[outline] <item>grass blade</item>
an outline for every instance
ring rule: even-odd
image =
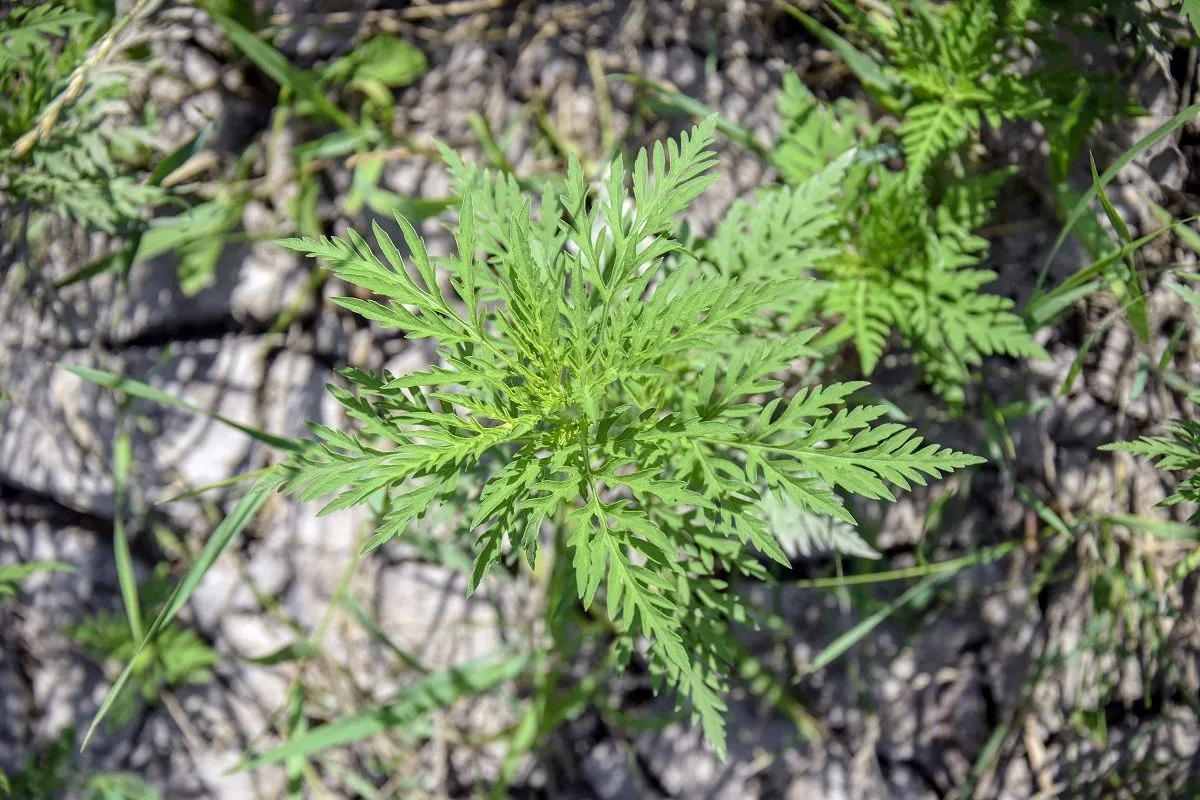
[[[287,733],[289,738],[300,735],[309,729],[304,689],[299,682],[294,682],[289,693],[288,703],[289,707]],[[288,799],[302,800],[305,796],[304,791],[305,772],[310,768],[308,762],[303,758],[288,759],[285,765],[288,787]]]
[[[320,655],[320,651],[312,645],[306,642],[293,642],[262,656],[242,658],[244,662],[262,666],[275,666],[300,660],[316,658]]]
[[[446,707],[462,697],[486,692],[502,682],[523,673],[530,661],[530,655],[524,654],[509,654],[472,661],[462,666],[442,670],[420,679],[388,704],[307,730],[284,744],[238,765],[233,771],[245,771],[292,758],[310,756],[316,753],[407,726],[427,712]]]
[[[891,79],[873,59],[836,33],[830,30],[806,13],[786,2],[779,2],[778,5],[799,21],[826,46],[838,53],[848,67],[866,87],[882,92],[889,97],[897,95],[897,87]]]
[[[177,615],[213,564],[249,523],[280,482],[280,472],[274,471],[259,479],[228,516],[220,523],[191,567],[150,626],[128,664],[110,688],[88,728],[81,749],[86,747],[99,724],[107,715],[131,676],[134,666],[147,646],[170,621]]]
[[[837,638],[820,652],[797,678],[802,678],[824,668],[837,659],[874,630],[880,624],[898,610],[921,597],[940,584],[947,581],[960,571],[956,569],[933,573],[911,587],[902,594]],[[969,562],[965,567],[975,562]]]
[[[1136,265],[1136,253],[1130,250],[1125,257],[1127,272],[1124,281],[1124,294],[1130,298],[1127,313],[1131,326],[1143,341],[1149,341],[1150,333],[1146,310],[1146,300],[1142,288]],[[1123,248],[1131,244],[1133,238],[1124,220],[1117,211],[1101,184],[1094,160],[1089,153],[1089,160],[1094,189],[1105,213],[1115,230]]]
[[[1016,483],[1015,488],[1022,501],[1031,507],[1040,519],[1050,528],[1067,539],[1073,538],[1074,532],[1069,524],[1053,509],[1047,503],[1037,496],[1023,484]]]
[[[162,405],[204,415],[216,421],[241,431],[252,438],[269,446],[290,452],[299,452],[302,448],[297,440],[280,437],[241,423],[214,412],[207,411],[157,389],[143,382],[106,371],[87,367],[59,363],[57,366],[95,384],[136,397],[152,401]]]
[[[1104,187],[1100,183],[1100,179],[1093,155],[1089,152],[1089,163],[1093,184],[1093,188],[1110,222],[1113,226],[1121,243],[1126,244],[1132,241],[1132,235],[1126,223],[1108,197]]]
[[[133,640],[143,639],[143,627],[137,583],[133,570],[131,554],[124,522],[124,517],[127,495],[128,479],[132,458],[131,439],[126,431],[120,431],[115,442],[113,461],[114,487],[114,551],[120,589]]]
[[[701,120],[717,114],[716,128],[732,140],[766,159],[770,158],[770,148],[760,142],[750,130],[722,116],[718,112],[695,98],[639,75],[626,73],[615,73],[605,76],[609,80],[621,80],[632,84],[637,88],[650,91],[656,94],[664,105]]]
[[[497,141],[486,118],[477,111],[471,111],[468,116],[468,122],[479,143],[482,150],[493,168],[506,173],[516,175],[513,167]]]
[[[1105,330],[1107,326],[1088,335],[1082,344],[1076,357],[1071,364],[1063,383],[1059,391],[1059,396],[1066,396],[1073,388],[1081,373],[1084,362],[1097,340],[1097,334]]]
[[[1172,570],[1167,580],[1167,586],[1171,586],[1184,580],[1195,570],[1200,568],[1200,547],[1193,551]]]
[[[0,565],[0,598],[16,593],[18,585],[27,578],[38,572],[55,572],[74,573],[76,568],[67,563],[54,561],[35,561],[23,563],[4,565]]]
[[[871,584],[925,577],[948,571],[956,572],[964,568],[992,562],[1010,553],[1015,547],[1015,542],[1008,542],[1003,544],[987,548],[976,554],[942,561],[934,562],[919,566],[837,577],[798,581],[795,585],[799,588],[841,588],[845,586]]]
[[[1066,309],[1081,300],[1092,295],[1108,284],[1104,281],[1097,279],[1085,282],[1077,286],[1065,289],[1060,287],[1050,294],[1042,296],[1036,304],[1027,310],[1027,319],[1032,330],[1039,330],[1047,325]]]
[[[158,163],[147,179],[148,184],[156,186],[161,185],[166,178],[200,151],[216,128],[216,124],[211,122],[186,140]]]
[[[124,262],[125,249],[108,255],[91,262],[73,271],[52,285],[55,290],[60,290],[69,286],[86,281],[96,276],[121,266]]]
[[[293,66],[283,54],[273,47],[259,39],[256,35],[228,16],[215,12],[210,15],[226,34],[235,46],[276,83],[291,90],[294,95],[311,103],[314,109],[331,122],[346,130],[352,130],[358,128],[353,120],[326,97],[309,74]]]
[[[1033,297],[1026,307],[1025,316],[1037,329],[1046,325],[1061,311],[1074,302],[1123,278],[1120,274],[1109,268],[1167,232],[1169,228],[1161,228],[1144,235],[1104,254],[1076,272],[1053,290]],[[1098,276],[1105,276],[1102,281]]]
[[[1069,370],[1059,391],[1059,396],[1065,396],[1070,393],[1082,370],[1084,362],[1094,345],[1114,321],[1119,318],[1115,312],[1111,312],[1084,340],[1079,351],[1071,365]],[[1125,311],[1131,303],[1137,303],[1136,299],[1122,304],[1117,311]]]
[[[1137,142],[1120,156],[1076,202],[1070,211],[1065,224],[1041,267],[1035,288],[1034,297],[1040,296],[1051,265],[1074,227],[1089,210],[1089,205],[1097,190],[1108,184],[1120,170],[1141,153],[1186,124],[1200,112],[1200,102],[1187,107],[1163,124]]]
[[[1099,517],[1097,521],[1123,527],[1132,531],[1140,531],[1148,533],[1159,539],[1170,541],[1195,541],[1200,539],[1200,529],[1193,525],[1169,520],[1162,520],[1126,514],[1111,514]]]
[[[405,651],[395,644],[352,596],[348,593],[342,596],[340,602],[343,607],[367,632],[374,640],[386,648],[400,659],[406,666],[423,675],[427,675],[430,671],[417,657]]]
[[[154,505],[165,505],[180,500],[198,496],[214,490],[228,487],[249,480],[260,477],[270,471],[272,467],[265,467],[260,469],[235,475],[228,478],[199,487],[183,491],[177,494],[162,498],[154,501]]]

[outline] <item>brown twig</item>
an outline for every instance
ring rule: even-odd
[[[451,2],[434,5],[415,5],[395,11],[333,12],[322,14],[305,14],[277,13],[268,18],[269,24],[274,27],[299,24],[316,24],[335,25],[355,23],[378,26],[384,29],[398,19],[407,21],[439,19],[498,9],[504,4],[505,0],[455,0]]]
[[[613,124],[613,109],[607,81],[599,52],[593,49],[588,49],[586,56],[586,60],[592,82],[595,95],[599,121],[601,151],[607,154],[613,151],[615,147],[615,140]]]
[[[168,690],[161,693],[161,698],[168,713],[183,735],[186,743],[193,756],[203,752],[205,748],[204,742],[190,721],[186,712],[173,691]]]
[[[387,149],[350,154],[343,163],[346,168],[352,168],[361,163],[379,160],[388,161],[396,159],[411,158],[415,156],[436,157],[438,154],[435,148],[425,148],[417,146],[400,146]]]

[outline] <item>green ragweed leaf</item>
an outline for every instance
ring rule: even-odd
[[[832,246],[841,188],[856,154],[841,154],[801,185],[764,194],[756,207],[741,204],[699,257],[676,236],[675,216],[714,181],[713,118],[671,141],[638,154],[630,171],[616,158],[600,187],[590,186],[578,161],[571,159],[564,184],[532,203],[512,176],[482,172],[443,147],[461,199],[455,254],[433,259],[407,219],[396,217],[404,248],[378,224],[370,236],[291,239],[283,245],[323,260],[334,275],[362,290],[360,296],[335,299],[343,309],[411,338],[431,340],[437,363],[403,376],[343,370],[348,388],[329,387],[356,427],[351,434],[312,425],[316,440],[284,465],[285,488],[308,500],[334,495],[329,511],[385,496],[385,513],[369,548],[389,539],[453,493],[467,474],[473,482],[464,524],[476,548],[468,590],[474,592],[500,564],[538,564],[538,552],[552,540],[569,577],[566,602],[578,601],[578,612],[607,616],[622,653],[643,652],[657,681],[674,688],[719,753],[724,753],[724,693],[737,658],[727,643],[731,624],[746,622],[746,609],[723,576],[726,569],[761,579],[769,577],[764,562],[790,563],[768,514],[767,494],[784,494],[800,508],[853,523],[844,494],[880,499],[980,460],[933,444],[895,423],[875,425],[884,409],[851,405],[860,383],[787,391],[783,378],[795,359],[812,354],[812,327],[758,336],[782,295],[811,288],[804,271],[840,252]]]

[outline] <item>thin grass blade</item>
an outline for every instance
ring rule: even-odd
[[[449,706],[462,697],[480,694],[523,672],[530,662],[530,655],[523,653],[516,655],[506,654],[474,661],[464,665],[439,671],[419,680],[390,702],[365,712],[348,716],[302,733],[283,745],[243,762],[234,768],[235,772],[246,771],[288,759],[307,756],[407,726],[428,712]]]
[[[131,440],[126,430],[118,433],[115,444],[113,459],[114,489],[114,551],[119,584],[133,640],[137,641],[143,638],[144,631],[137,586],[124,519],[128,490],[128,480],[132,459]]]
[[[864,638],[889,617],[905,606],[923,596],[933,589],[957,574],[958,570],[948,570],[929,575],[899,596],[840,636],[818,654],[799,677],[810,675],[824,668],[836,660]]]
[[[298,97],[307,101],[323,116],[343,129],[352,130],[358,128],[354,121],[327,98],[310,75],[292,65],[284,55],[230,17],[219,13],[211,13],[211,17],[240,51],[273,80],[282,87],[288,88]]]
[[[129,663],[110,688],[94,717],[84,737],[81,749],[85,748],[102,720],[106,717],[132,674],[133,666],[147,646],[169,622],[174,619],[218,558],[246,527],[279,484],[281,477],[276,469],[259,479],[233,510],[218,526],[193,564],[147,631]]]
[[[627,82],[640,89],[650,91],[657,95],[662,103],[670,108],[702,120],[717,114],[716,128],[732,140],[764,158],[770,158],[770,148],[763,144],[749,129],[718,114],[716,110],[690,96],[640,75],[625,73],[613,73],[605,76],[607,80],[619,80]]]
[[[1175,131],[1184,126],[1200,112],[1200,102],[1187,107],[1143,138],[1127,150],[1106,169],[1093,184],[1076,202],[1069,213],[1065,224],[1041,267],[1037,281],[1034,296],[1038,298],[1045,283],[1051,265],[1077,223],[1088,212],[1090,203],[1098,188],[1105,186],[1115,177],[1120,170],[1144,151]]]
[[[1146,301],[1137,269],[1136,251],[1129,251],[1124,259],[1128,273],[1123,278],[1124,295],[1129,298],[1127,316],[1133,329],[1143,341],[1149,341],[1150,335],[1146,309]],[[1096,194],[1106,215],[1113,227],[1123,248],[1131,244],[1133,237],[1127,225],[1109,198],[1103,186],[1099,185],[1099,177],[1094,160],[1089,153],[1090,169]]]
[[[211,419],[236,429],[266,445],[290,452],[300,452],[302,448],[297,440],[284,438],[236,421],[219,414],[202,409],[157,389],[143,382],[106,371],[87,367],[58,363],[59,367],[93,383],[143,399],[149,400],[170,407],[205,415]]]
[[[850,70],[869,88],[873,88],[889,96],[895,96],[897,89],[895,83],[871,57],[809,15],[787,2],[778,2],[780,6],[801,23],[826,46],[838,53]]]

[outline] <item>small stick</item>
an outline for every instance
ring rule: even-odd
[[[589,49],[586,56],[587,63],[596,98],[599,118],[601,151],[607,154],[612,152],[615,146],[615,140],[613,128],[613,113],[612,104],[607,82],[599,53],[593,49]]]
[[[385,24],[397,17],[404,20],[425,20],[467,15],[480,11],[493,10],[502,6],[505,0],[457,0],[439,5],[416,5],[395,11],[355,12],[333,12],[325,14],[301,14],[281,13],[270,16],[269,21],[270,26],[281,26],[305,23],[313,23],[335,25],[359,22],[367,24]]]

